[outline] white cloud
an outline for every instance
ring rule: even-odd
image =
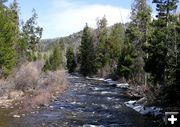
[[[105,15],[108,21],[108,25],[113,25],[114,23],[121,22],[125,22],[129,21],[130,10],[116,7],[108,5],[98,5],[100,4],[92,5],[87,5],[81,2],[70,2],[70,0],[53,0],[53,8],[48,14],[47,13],[43,19],[40,19],[40,25],[44,26],[44,31],[43,38],[50,38],[62,36],[66,36],[75,32],[82,30],[85,25],[87,22],[89,26],[95,28],[96,26],[96,20],[98,17],[101,18]]]

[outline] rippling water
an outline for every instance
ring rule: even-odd
[[[124,102],[128,100],[124,96],[124,90],[119,88],[110,86],[102,82],[93,81],[91,80],[87,80],[83,78],[72,78],[68,81],[70,81],[70,86],[68,90],[58,99],[52,103],[48,107],[44,107],[38,114],[32,114],[22,118],[18,119],[13,119],[9,120],[9,118],[0,116],[0,127],[58,127],[150,127],[155,126],[151,119],[147,117],[142,116],[133,110],[128,108],[124,106]],[[1,114],[3,114],[2,112],[1,110]]]

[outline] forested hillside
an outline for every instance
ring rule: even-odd
[[[75,33],[66,37],[62,37],[51,39],[43,39],[41,40],[41,44],[40,44],[42,48],[43,51],[50,50],[54,47],[53,46],[60,44],[62,48],[66,48],[65,49],[70,46],[70,47],[74,47],[76,50],[77,48],[76,52],[78,49],[79,47],[81,42],[82,32],[82,31]]]

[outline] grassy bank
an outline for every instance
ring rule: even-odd
[[[0,107],[3,108],[12,108],[19,109],[22,111],[30,111],[41,106],[47,105],[50,101],[54,100],[57,96],[65,90],[68,84],[66,77],[65,70],[50,71],[44,72],[42,70],[44,63],[43,61],[38,61],[34,62],[28,62],[23,64],[15,69],[14,70],[12,74],[6,79],[1,79],[0,82],[0,88],[1,86],[0,95]]]

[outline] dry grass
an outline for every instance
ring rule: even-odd
[[[36,85],[38,80],[39,80],[41,72],[41,70],[43,66],[44,65],[42,61],[38,61],[34,62],[26,63],[20,66],[19,68],[15,69],[12,75],[13,75],[12,77],[15,84],[15,89],[21,90],[24,91],[31,88],[32,89],[36,87],[35,85]]]
[[[10,77],[9,77],[7,81],[5,80],[0,80],[0,87],[3,86],[8,86],[3,84],[9,84],[10,87],[11,85],[11,91],[10,89],[9,94],[13,92],[14,91],[23,91],[23,95],[20,100],[19,98],[18,100],[12,97],[12,99],[15,103],[20,102],[22,103],[19,106],[22,112],[23,111],[31,111],[31,110],[40,106],[48,104],[51,100],[55,99],[61,93],[66,89],[68,83],[66,79],[65,71],[63,70],[58,70],[53,72],[49,71],[46,73],[42,72],[42,68],[44,64],[43,61],[35,61],[37,62],[32,62],[26,63],[15,69]]]
[[[34,108],[35,107],[43,105],[48,104],[48,103],[50,100],[52,96],[51,94],[53,94],[49,91],[45,90],[39,90],[37,95],[36,96],[35,95],[33,99],[32,97],[32,101],[31,104]]]
[[[110,72],[111,68],[109,65],[106,65],[106,66],[99,70],[98,69],[97,75],[100,77],[108,77],[109,74],[111,74],[111,70]]]
[[[3,95],[9,91],[9,82],[8,81],[4,79],[0,79],[0,97],[5,96]]]
[[[0,79],[0,86],[2,86],[7,83],[6,82],[4,79]]]
[[[37,83],[36,88],[33,90],[26,93],[28,93],[24,99],[23,102],[23,109],[26,111],[30,110],[34,108],[36,108],[40,106],[46,105],[52,100],[55,98],[66,89],[68,83],[67,82],[65,75],[65,71],[63,71],[57,70],[59,71],[50,72],[50,71],[46,74],[42,74],[38,82]]]

